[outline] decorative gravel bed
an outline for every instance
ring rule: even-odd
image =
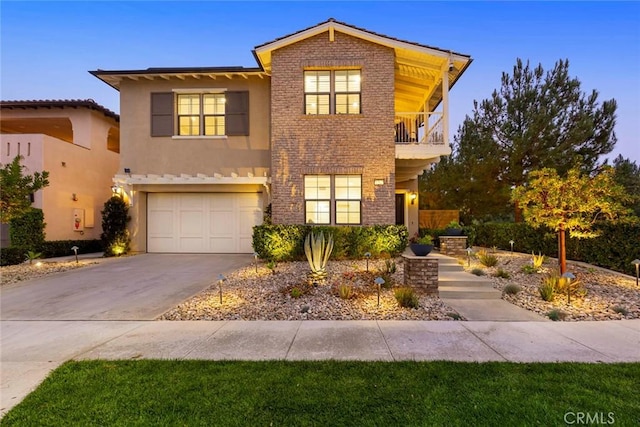
[[[327,267],[328,277],[325,284],[309,285],[307,280],[308,262],[294,262],[278,264],[273,274],[264,264],[259,264],[257,272],[253,265],[231,273],[223,283],[223,299],[221,305],[219,286],[215,283],[204,291],[162,315],[160,320],[370,320],[456,320],[460,316],[438,298],[419,294],[419,307],[415,309],[399,307],[393,292],[403,281],[402,258],[395,260],[398,270],[390,276],[395,284],[392,289],[381,288],[379,307],[377,288],[374,284],[374,280],[384,268],[384,260],[369,261],[369,273],[366,267],[366,261],[330,261]],[[351,286],[354,295],[348,299],[343,299],[337,294],[340,283]],[[291,296],[301,292],[299,297]]]
[[[4,286],[10,284],[43,276],[51,274],[84,267],[92,264],[96,264],[98,261],[90,261],[80,260],[77,264],[75,261],[63,262],[43,262],[34,261],[30,265],[28,262],[16,265],[4,266],[0,268],[0,285]]]
[[[495,288],[503,291],[502,298],[516,305],[546,316],[553,310],[558,310],[562,321],[588,321],[631,319],[640,318],[640,287],[636,287],[635,278],[607,270],[568,261],[567,268],[582,284],[584,296],[571,296],[571,305],[567,301],[567,296],[556,294],[553,301],[549,302],[542,300],[538,289],[545,274],[558,266],[558,259],[547,259],[538,273],[525,274],[522,270],[523,266],[532,264],[532,256],[518,253],[502,252],[493,253],[498,259],[498,265],[490,268],[484,267],[476,260],[472,260],[469,267],[465,259],[463,264],[466,271],[481,267],[486,273],[486,278],[492,280]],[[517,284],[523,289],[514,295],[504,293],[504,288],[510,284]],[[501,269],[509,274],[509,279],[495,277],[496,272]]]

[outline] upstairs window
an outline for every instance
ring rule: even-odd
[[[152,137],[182,136],[191,137],[249,136],[249,91],[243,91],[203,90],[202,92],[161,92],[151,93],[151,124],[150,128]]]
[[[360,114],[360,70],[341,70],[339,71],[335,71],[335,110],[336,114]]]
[[[336,70],[334,71],[324,70],[322,71],[304,71],[305,114],[310,115],[349,114],[361,114],[361,70]]]
[[[306,114],[315,115],[323,115],[330,114],[330,99],[331,95],[330,72],[328,71],[308,71],[304,73],[305,89],[305,110]]]
[[[225,94],[177,94],[177,101],[178,123],[178,135],[185,136],[195,136],[199,135],[212,136],[220,136],[225,135]]]

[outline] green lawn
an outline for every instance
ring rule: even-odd
[[[640,364],[537,364],[426,362],[271,362],[153,361],[155,360],[65,362],[41,386],[2,419],[2,426],[44,426],[95,425],[150,426],[214,425],[225,426],[335,426],[358,425],[383,426],[483,426],[564,425],[566,413],[589,413],[592,417],[600,413],[603,421],[615,420],[615,425],[638,425],[640,418]],[[569,414],[565,420],[575,425],[576,415]]]

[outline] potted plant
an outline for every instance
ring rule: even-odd
[[[430,235],[426,235],[421,237],[417,234],[412,238],[410,240],[410,248],[414,255],[419,256],[425,256],[429,254],[433,249],[433,239]]]
[[[462,226],[458,221],[454,220],[453,220],[444,228],[446,228],[445,235],[450,236],[458,236],[462,235],[463,229],[462,231]]]

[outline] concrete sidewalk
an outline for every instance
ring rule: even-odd
[[[50,371],[68,359],[130,359],[151,358],[155,359],[260,360],[376,360],[383,361],[416,360],[547,362],[571,361],[601,363],[640,362],[640,320],[592,322],[554,322],[360,321],[188,321],[181,322],[144,321],[0,321],[1,364],[0,369],[0,415],[17,404],[47,376]]]

